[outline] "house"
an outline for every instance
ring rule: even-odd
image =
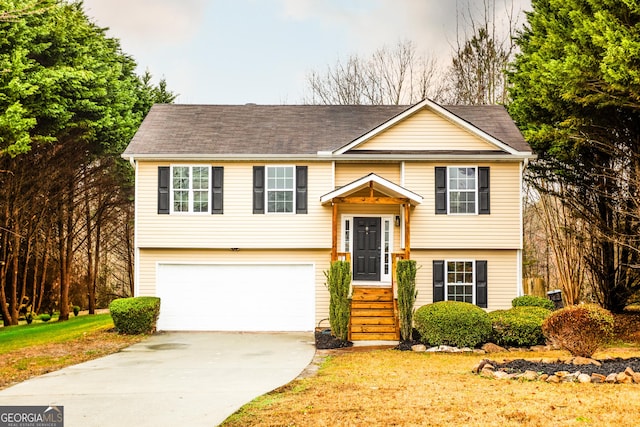
[[[512,299],[522,294],[522,174],[532,151],[502,106],[443,106],[426,99],[412,106],[228,105],[154,105],[123,155],[135,168],[136,189],[135,202],[135,294],[160,296],[162,300],[158,329],[167,330],[289,331],[314,329],[317,325],[328,326],[329,297],[324,273],[332,260],[351,259],[353,268],[352,339],[389,338],[398,337],[393,307],[395,261],[402,258],[418,261],[416,307],[442,300],[467,301],[489,310],[509,308]]]

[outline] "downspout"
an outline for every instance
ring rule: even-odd
[[[139,199],[138,196],[138,164],[132,155],[129,159],[129,162],[134,169],[134,295],[131,296],[140,296],[140,254],[138,244],[138,208],[137,204]]]

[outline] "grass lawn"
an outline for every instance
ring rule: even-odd
[[[59,369],[63,367],[89,360],[116,352],[125,347],[144,338],[140,336],[123,336],[113,332],[113,323],[109,314],[75,316],[64,322],[50,321],[46,323],[38,323],[0,328],[0,389],[29,378]]]
[[[627,384],[623,385],[566,383],[555,384],[486,379],[471,373],[471,369],[487,355],[442,354],[403,352],[392,350],[379,350],[368,352],[337,352],[327,358],[316,376],[297,380],[279,389],[260,397],[244,407],[226,421],[222,426],[273,426],[396,425],[435,426],[453,425],[468,426],[638,426],[636,414],[640,413],[640,384]],[[555,351],[543,353],[502,353],[489,355],[495,360],[511,358],[569,357],[568,353]],[[624,357],[640,356],[640,347],[628,346],[609,350],[595,355],[600,358],[606,355]]]

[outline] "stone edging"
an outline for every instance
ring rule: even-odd
[[[542,381],[550,383],[576,382],[583,383],[597,383],[628,384],[633,383],[640,384],[640,373],[634,372],[631,367],[627,367],[623,372],[613,373],[606,376],[598,373],[588,374],[582,373],[578,370],[574,372],[564,371],[557,371],[552,375],[544,374],[540,374],[534,371],[528,370],[522,373],[508,373],[495,367],[498,363],[484,358],[477,366],[472,369],[472,372],[486,378],[515,380],[532,381]],[[577,365],[583,365],[589,363],[600,365],[599,361],[577,357],[567,362]]]

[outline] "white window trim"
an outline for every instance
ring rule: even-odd
[[[479,195],[478,187],[479,181],[478,165],[456,165],[454,166],[447,166],[446,183],[446,190],[447,188],[446,199],[447,215],[457,216],[458,215],[465,216],[474,215],[478,215]],[[449,180],[450,176],[450,170],[454,168],[458,169],[463,168],[475,168],[475,201],[474,212],[458,212],[452,213],[450,207],[451,209],[451,199],[450,195],[452,191]],[[459,190],[452,190],[455,191],[461,191]]]
[[[341,252],[348,252],[353,260],[353,237],[354,217],[377,217],[381,218],[380,243],[380,273],[381,271],[380,280],[381,283],[391,283],[392,277],[392,273],[391,269],[392,261],[391,257],[394,251],[394,237],[395,230],[394,219],[394,215],[364,214],[343,214],[341,217],[341,227],[342,233],[340,238],[341,240]],[[390,226],[389,241],[389,246],[390,266],[388,275],[384,273],[384,225],[385,221],[389,221]],[[346,241],[345,237],[347,221],[350,221],[349,236],[350,247],[348,251],[346,249]]]
[[[277,165],[265,165],[264,180],[264,210],[265,214],[270,215],[292,215],[296,214],[296,195],[297,191],[296,174],[296,166],[291,164]],[[273,212],[269,211],[269,202],[268,197],[269,193],[268,180],[268,170],[275,168],[291,168],[293,172],[292,199],[292,212]],[[283,191],[281,190],[270,190],[273,191]]]
[[[448,279],[448,263],[453,262],[470,262],[472,266],[472,304],[476,306],[476,260],[466,259],[448,259],[444,261],[444,300],[448,302],[448,288],[449,284]]]
[[[170,202],[170,214],[177,215],[196,215],[200,216],[210,214],[211,210],[212,196],[211,198],[212,178],[213,180],[212,174],[211,165],[203,164],[176,164],[170,166],[170,185],[169,189],[170,197],[169,204]],[[173,173],[175,167],[187,167],[190,169],[189,180],[189,211],[174,211],[174,198]],[[202,167],[208,169],[208,186],[207,191],[208,209],[203,212],[193,212],[193,205],[194,201],[193,192],[193,174],[192,172],[194,167]]]

